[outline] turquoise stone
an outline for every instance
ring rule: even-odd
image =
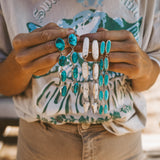
[[[65,70],[64,69],[61,73],[61,79],[64,83],[66,81],[67,75]]]
[[[103,84],[103,76],[101,74],[99,77],[99,86],[101,87]]]
[[[104,62],[104,69],[107,70],[108,70],[109,62],[108,63],[108,59],[109,58],[105,57]]]
[[[105,43],[106,42],[102,41],[100,47],[100,54],[103,55],[105,51]]]
[[[71,46],[76,46],[77,44],[77,39],[76,35],[72,34],[70,34],[68,38],[68,41]]]
[[[104,82],[105,86],[107,86],[109,81],[109,77],[108,74],[105,74],[104,78]]]
[[[67,92],[67,86],[63,86],[61,92],[62,96],[65,96]]]
[[[73,63],[77,63],[78,59],[78,53],[77,52],[73,52],[72,55],[72,61]]]
[[[103,107],[104,106],[100,105],[99,112],[99,114],[102,114],[103,112]]]
[[[67,59],[65,56],[61,56],[60,58],[59,56],[59,65],[61,66],[65,66]]]
[[[73,91],[75,95],[77,93],[79,88],[79,84],[77,83],[75,83],[73,87]]]
[[[109,53],[111,49],[111,42],[112,41],[108,40],[106,46],[106,53]]]
[[[103,69],[103,59],[100,59],[100,64],[99,62],[100,68],[99,66],[101,72]]]
[[[73,76],[76,80],[78,77],[78,68],[77,67],[73,69]]]
[[[103,99],[103,91],[100,91],[99,94],[99,100],[102,101]]]
[[[55,42],[55,45],[58,50],[63,51],[65,47],[65,43],[63,39],[61,38],[57,38]]]
[[[107,114],[108,112],[108,106],[106,104],[104,107],[104,114]]]
[[[108,90],[105,90],[104,97],[105,101],[107,101],[109,96],[109,94]]]

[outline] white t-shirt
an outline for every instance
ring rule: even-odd
[[[160,2],[155,0],[102,0],[26,0],[16,0],[12,1],[8,0],[1,0],[0,3],[0,53],[0,61],[3,61],[7,56],[12,47],[11,46],[11,42],[17,34],[30,32],[53,21],[63,28],[74,28],[79,36],[86,33],[92,33],[96,32],[98,28],[102,27],[111,30],[127,30],[132,32],[140,47],[153,59],[160,64]],[[136,93],[132,91],[129,81],[126,76],[120,73],[109,72],[109,82],[108,86],[109,94],[109,99],[107,103],[109,110],[107,114],[93,113],[91,107],[87,113],[84,112],[83,103],[83,96],[81,90],[76,94],[73,93],[72,88],[72,81],[71,74],[72,64],[68,55],[67,65],[63,68],[67,71],[67,81],[68,89],[66,97],[61,96],[60,91],[58,73],[59,64],[58,63],[46,74],[42,76],[33,76],[30,84],[23,94],[14,97],[14,101],[17,112],[20,118],[22,118],[30,122],[38,120],[41,120],[45,122],[57,124],[72,123],[102,123],[106,130],[116,135],[120,135],[141,130],[144,126],[146,121],[146,108],[145,101],[140,93]],[[77,81],[82,86],[84,81],[81,69],[83,60],[80,52],[77,65],[79,73]],[[93,63],[89,63],[90,76],[88,82],[91,89],[93,84],[92,69]],[[89,94],[90,98],[92,98],[92,93]]]

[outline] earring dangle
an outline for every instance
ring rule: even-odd
[[[109,93],[107,87],[107,86],[109,82],[108,67],[109,69],[109,60],[108,59],[111,48],[111,42],[109,39],[106,43],[106,53],[105,51],[106,55],[105,53],[104,66],[104,99],[105,103],[104,108],[104,114],[107,114],[108,113],[108,109],[107,102],[109,97]]]
[[[92,105],[93,113],[96,113],[97,112],[98,104],[98,94],[99,90],[98,87],[99,89],[98,83],[99,71],[99,67],[98,63],[94,62],[96,63],[93,64],[93,81],[94,79],[93,86],[93,101]],[[99,57],[99,47],[97,39],[96,41],[95,39],[92,43],[92,56],[95,62],[96,60],[97,61]]]
[[[84,105],[83,103],[84,111],[87,112],[88,110],[90,105],[89,98],[89,83],[87,82],[89,74],[88,62],[86,60],[87,56],[88,58],[89,50],[89,38],[87,37],[85,37],[83,41],[82,56],[84,60],[84,62],[82,64],[82,75],[84,79],[83,88],[83,93]]]
[[[68,38],[68,41],[72,49],[71,54],[70,60],[71,60],[73,68],[72,66],[72,75],[73,81],[72,90],[75,95],[77,93],[79,89],[79,85],[77,81],[78,75],[78,66],[77,68],[76,64],[78,60],[78,53],[74,51],[74,48],[77,44],[77,39],[76,35],[72,34],[70,34]]]
[[[100,61],[99,65],[100,69],[100,74],[98,82],[99,80],[99,104],[100,102],[99,109],[99,114],[102,114],[104,109],[103,106],[104,106],[103,101],[103,88],[104,90],[103,85],[104,78],[103,76],[104,62],[103,58],[104,60],[105,47],[105,43],[103,40],[100,45]]]
[[[67,77],[66,70],[65,72],[64,67],[66,64],[67,60],[66,56],[64,56],[62,51],[65,49],[65,43],[63,39],[61,38],[57,38],[55,42],[55,45],[57,49],[58,49],[60,53],[59,62],[60,67],[59,76],[61,81],[60,85],[61,87],[60,91],[62,96],[65,96],[67,92],[67,87],[65,82]]]

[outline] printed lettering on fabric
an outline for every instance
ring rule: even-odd
[[[137,17],[139,12],[138,11],[138,6],[135,0],[121,0],[121,1],[126,7],[126,8],[134,14],[134,17]]]
[[[42,119],[43,121],[47,121],[53,123],[76,122],[74,123],[88,122],[97,123],[101,123],[110,119],[115,119],[124,117],[128,113],[132,114],[135,112],[133,108],[133,101],[132,95],[130,91],[126,77],[121,73],[109,72],[109,79],[108,90],[111,91],[109,94],[108,106],[112,106],[108,115],[96,115],[95,117],[86,115],[81,115],[84,113],[83,104],[83,95],[80,90],[75,95],[72,91],[72,80],[73,82],[72,73],[72,64],[70,60],[70,54],[67,57],[67,64],[64,68],[67,74],[67,79],[68,87],[66,96],[62,97],[60,93],[60,87],[59,81],[57,77],[59,69],[59,64],[57,63],[47,74],[40,76],[33,76],[33,81],[39,81],[42,77],[50,80],[45,85],[41,87],[38,93],[35,106],[36,105],[38,109],[37,119]],[[139,40],[139,33],[142,22],[142,17],[137,21],[133,23],[128,23],[125,19],[117,17],[112,18],[106,13],[91,9],[80,12],[71,19],[60,19],[57,23],[60,27],[67,28],[72,28],[76,30],[77,34],[83,33],[92,33],[96,32],[98,28],[102,27],[111,30],[128,30],[133,34],[137,41]],[[83,59],[79,53],[77,65],[78,71],[78,76],[77,80],[81,86],[84,80],[82,74],[82,67]],[[26,24],[30,33],[35,29],[41,27],[40,25],[37,25],[31,22]],[[93,63],[89,61],[89,68],[90,74],[88,82],[93,82],[92,69]],[[55,77],[52,75],[56,75]],[[52,116],[55,115],[55,117]]]
[[[46,17],[46,13],[50,11],[53,5],[57,3],[59,0],[45,0],[45,1],[41,3],[39,7],[34,9],[33,14],[33,16],[40,24],[45,17]]]

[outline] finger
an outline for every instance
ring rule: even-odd
[[[114,63],[118,63],[125,62],[123,63],[133,64],[133,65],[137,63],[138,63],[139,59],[138,61],[139,57],[140,56],[136,53],[131,53],[117,52],[111,52],[109,55],[109,62]]]
[[[81,40],[82,42],[84,38],[87,37],[91,40],[89,41],[92,41],[96,39],[96,40],[101,41],[111,40],[112,41],[122,41],[130,39],[134,38],[133,37],[132,33],[128,31],[124,30],[119,30],[121,31],[106,31],[93,33],[85,34],[81,36]]]
[[[29,63],[30,64],[25,65],[24,68],[31,71],[32,73],[36,73],[37,71],[42,70],[46,68],[48,68],[55,65],[58,61],[59,55],[59,53],[57,52],[55,53],[49,54],[34,61]]]
[[[115,41],[112,41],[111,46],[111,51],[109,52],[138,52],[139,47],[138,47],[137,43],[130,42],[126,41],[119,42]]]
[[[63,29],[60,27],[55,23],[49,23],[43,27],[35,29],[33,32],[39,32],[44,30],[57,29]]]
[[[103,28],[98,28],[97,32],[109,31],[107,29]]]
[[[58,51],[58,50],[55,45],[55,41],[50,41],[48,42],[47,42],[32,48],[30,48],[22,52],[16,56],[16,60],[19,64],[23,64],[28,63],[32,61],[48,54],[53,53]],[[65,54],[67,50],[69,54],[69,51],[71,51],[71,49],[67,41],[67,39],[64,39],[65,45],[65,50],[61,53],[64,53]]]
[[[130,64],[124,63],[110,63],[109,66],[109,71],[111,71],[125,74],[126,75],[131,79],[135,78],[135,73],[137,70],[136,66]]]
[[[110,52],[120,52],[129,53],[133,52],[134,53],[138,53],[139,49],[139,45],[138,47],[137,43],[122,41],[123,42],[112,41],[111,45],[111,49]],[[78,42],[77,46],[75,47],[75,51],[78,52],[82,52],[83,42],[81,41],[82,42]],[[89,52],[92,52],[92,42],[90,42],[89,47]],[[101,42],[99,42],[99,54],[100,52],[100,48]],[[90,58],[92,57],[90,56],[89,60],[91,60]]]
[[[36,76],[41,76],[47,74],[53,66],[49,67],[48,67],[38,71],[33,74]]]
[[[33,32],[25,34],[20,34],[16,37],[15,38],[12,43],[13,43],[14,50],[15,49],[21,49],[30,47],[40,44],[53,40],[54,40],[59,37],[64,38],[68,36],[70,34],[75,32],[74,30],[70,29],[61,29],[57,30],[56,29],[52,30],[45,30],[41,32]]]

